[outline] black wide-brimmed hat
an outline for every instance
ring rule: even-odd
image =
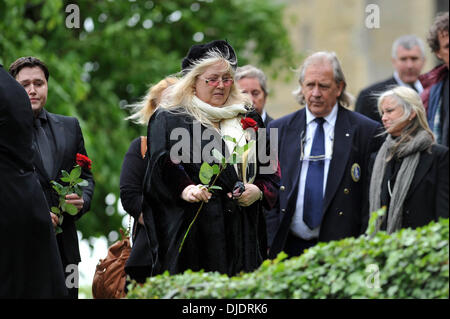
[[[193,66],[195,62],[205,57],[208,52],[213,51],[219,51],[225,59],[229,61],[233,69],[236,70],[237,66],[237,58],[234,50],[232,46],[227,42],[223,40],[215,40],[205,44],[193,45],[189,50],[186,56],[183,60],[181,65],[183,73],[186,73],[189,68]]]

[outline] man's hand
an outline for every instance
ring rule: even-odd
[[[84,202],[83,198],[74,193],[65,195],[66,203],[71,204],[72,204],[77,208],[78,212],[83,208]]]

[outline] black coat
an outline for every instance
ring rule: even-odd
[[[400,85],[396,81],[394,77],[388,79],[381,82],[376,83],[362,90],[359,94],[356,101],[355,107],[355,111],[360,113],[376,121],[381,123],[381,118],[378,111],[377,102],[377,97],[376,95],[388,90],[394,86]]]
[[[201,183],[198,176],[202,160],[198,164],[194,159],[194,151],[198,145],[201,152],[214,139],[213,135],[209,140],[195,139],[194,127],[191,118],[180,114],[173,114],[161,109],[151,117],[148,133],[148,145],[150,165],[145,184],[144,199],[154,217],[159,246],[158,253],[162,271],[167,270],[172,274],[182,272],[186,269],[212,271],[233,275],[241,271],[254,271],[266,257],[266,226],[262,208],[263,204],[269,209],[276,199],[279,177],[275,174],[258,174],[254,184],[264,191],[264,199],[246,207],[239,206],[236,201],[228,198],[227,193],[231,192],[238,178],[233,166],[228,165],[218,179],[216,185],[221,186],[222,190],[214,192],[213,196],[203,207],[187,237],[181,253],[178,252],[182,239],[201,203],[188,203],[181,199],[180,194],[187,185]],[[176,136],[174,141],[169,138],[174,128],[183,129],[190,134],[188,138],[194,137],[187,150],[191,159],[183,160],[178,166],[168,158],[173,146],[178,143],[180,136]],[[257,121],[259,126],[263,126],[260,116],[253,112],[247,116],[251,116]],[[148,223],[148,211],[144,210],[144,221]],[[216,137],[220,147],[225,145],[221,139]],[[201,126],[201,132],[205,132],[205,127]]]
[[[363,222],[367,218],[363,212],[363,204],[367,199],[367,192],[368,166],[371,153],[379,149],[383,139],[374,137],[380,132],[380,125],[364,116],[339,106],[334,134],[333,156],[330,163],[324,199],[324,213],[319,235],[319,241],[328,241],[341,239],[347,237],[360,235],[363,231]],[[281,172],[279,203],[280,225],[276,234],[270,250],[270,258],[276,257],[284,248],[296,206],[301,169],[301,160],[300,140],[302,132],[306,130],[306,112],[304,108],[289,115],[271,122],[269,128],[278,128],[278,150]],[[357,163],[360,168],[360,177],[355,181],[352,176],[352,168]]]
[[[53,158],[54,162],[52,176],[47,175],[39,155],[35,157],[34,162],[39,179],[47,199],[49,207],[58,206],[58,195],[52,187],[50,181],[54,180],[63,184],[59,179],[62,177],[61,170],[71,171],[76,163],[76,153],[87,155],[84,145],[84,140],[78,120],[76,118],[50,113],[43,109],[42,112],[45,112],[56,144],[56,151]],[[81,178],[86,179],[90,185],[83,188],[83,194],[84,204],[83,208],[78,214],[74,216],[64,213],[64,219],[61,227],[64,231],[56,236],[57,238],[64,264],[77,263],[81,261],[77,234],[75,223],[81,216],[89,210],[94,190],[94,180],[92,174],[89,170],[83,168]]]
[[[267,244],[269,249],[273,241],[274,237],[274,236],[279,226],[280,221],[277,207],[273,207],[275,208],[269,209],[271,210],[263,209],[266,219],[267,237]],[[273,118],[271,117],[266,113],[266,117],[264,121],[264,124],[266,128],[271,121],[273,121]]]
[[[414,176],[404,202],[402,220],[402,228],[415,228],[424,226],[433,221],[437,221],[440,217],[449,218],[449,150],[446,146],[436,144],[432,146],[430,154],[427,150],[421,152],[418,165],[415,171]],[[371,173],[372,171],[376,156],[374,153],[371,159],[369,169]]]
[[[0,240],[2,246],[0,250],[0,298],[50,298],[61,297],[67,293],[65,285],[63,269],[47,203],[33,167],[32,131],[33,115],[29,99],[25,91],[0,65]]]
[[[127,261],[125,269],[126,273],[133,279],[139,282],[145,281],[145,278],[153,275],[153,271],[160,267],[156,265],[158,244],[155,235],[155,229],[151,210],[147,210],[146,216],[147,221],[147,225],[141,225],[138,221],[139,216],[146,208],[143,202],[143,183],[148,163],[148,156],[142,157],[141,148],[141,138],[139,137],[132,141],[123,161],[120,178],[120,197],[124,210],[134,218],[133,233],[133,244],[131,253]],[[151,229],[147,230],[150,224]]]
[[[274,119],[268,115],[266,111],[266,117],[264,121],[264,126],[267,127],[269,123]]]

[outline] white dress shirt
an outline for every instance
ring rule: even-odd
[[[394,75],[394,78],[400,86],[410,87],[410,85],[403,82],[400,78],[397,71],[395,71],[393,77]],[[419,95],[424,91],[423,87],[420,81],[418,80],[416,80],[414,84],[413,84],[417,91]]]
[[[263,123],[266,119],[267,115],[265,110],[263,108],[261,116]]]
[[[300,158],[301,172],[296,207],[290,228],[295,235],[306,240],[310,240],[318,237],[320,229],[320,226],[314,229],[310,229],[303,221],[303,211],[305,186],[309,162],[308,159],[310,155],[314,136],[318,124],[314,121],[315,118],[306,106],[306,131],[304,141],[300,147],[304,147],[303,154],[303,158]],[[328,116],[324,117],[325,122],[323,124],[325,143],[325,155],[323,189],[323,195],[325,192],[329,167],[332,156],[335,123],[337,118],[338,108],[337,102]]]

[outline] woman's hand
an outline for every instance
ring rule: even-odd
[[[190,203],[193,203],[201,201],[208,202],[212,195],[207,189],[207,188],[202,185],[188,185],[183,191],[181,195],[181,198],[186,201]]]
[[[144,226],[143,213],[141,212],[138,219],[138,223]]]
[[[58,216],[51,212],[50,213],[52,222],[53,226],[53,227],[57,227],[58,223],[59,223],[59,219]]]
[[[238,202],[240,206],[246,207],[251,205],[256,201],[260,199],[261,195],[261,191],[256,185],[252,184],[244,184],[245,188],[245,190],[237,199]],[[229,198],[232,198],[232,193],[228,193]]]

